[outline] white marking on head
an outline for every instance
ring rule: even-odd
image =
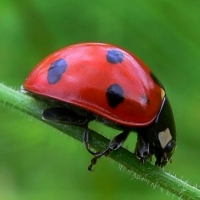
[[[169,142],[172,138],[169,128],[168,128],[163,131],[158,133],[158,137],[162,148],[164,149]]]

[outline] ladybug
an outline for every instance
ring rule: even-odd
[[[164,167],[171,158],[176,146],[176,132],[173,114],[165,89],[161,83],[147,66],[135,55],[128,51],[113,45],[101,43],[81,43],[62,48],[48,56],[37,65],[26,79],[24,85],[24,89],[33,95],[41,96],[47,99],[54,100],[61,105],[43,110],[42,117],[45,120],[50,120],[62,123],[71,124],[84,127],[83,139],[87,149],[94,156],[88,169],[92,171],[92,166],[96,163],[97,159],[104,155],[108,155],[112,151],[120,148],[132,130],[137,133],[137,141],[135,151],[136,156],[140,159],[141,163],[155,155],[155,166]],[[89,138],[88,123],[94,120],[101,122],[108,126],[121,130],[121,133],[113,138],[105,151],[96,153],[91,150],[88,139]]]

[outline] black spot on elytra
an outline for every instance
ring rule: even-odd
[[[108,50],[106,57],[107,61],[110,63],[114,64],[121,63],[123,61],[124,57],[123,53],[119,50],[115,49],[110,49],[112,50]]]
[[[122,87],[117,84],[112,84],[114,85],[109,86],[106,92],[106,96],[109,104],[110,106],[110,107],[114,108],[118,106],[118,105],[124,101],[124,92],[122,88]]]
[[[162,84],[152,72],[150,72],[150,75],[154,82],[164,90],[165,90],[163,85]]]
[[[141,100],[142,104],[147,105],[151,104],[150,103],[150,101],[148,97],[146,96],[148,95],[143,94],[145,95],[141,95]]]
[[[56,84],[61,79],[62,75],[66,70],[67,66],[67,64],[65,60],[66,59],[62,59],[62,58],[58,60],[57,60],[51,64],[51,65],[48,71],[47,79],[49,84]]]

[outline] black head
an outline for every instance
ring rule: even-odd
[[[152,143],[153,143],[154,148],[153,153],[154,153],[157,160],[156,161],[156,165],[161,167],[165,166],[170,159],[176,147],[176,132],[173,114],[169,101],[167,97],[164,97],[162,105],[160,111],[154,123],[153,128],[154,135]]]

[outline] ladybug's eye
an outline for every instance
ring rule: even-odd
[[[173,152],[175,148],[176,144],[177,143],[173,140],[169,141],[164,150],[166,153],[171,155]]]

